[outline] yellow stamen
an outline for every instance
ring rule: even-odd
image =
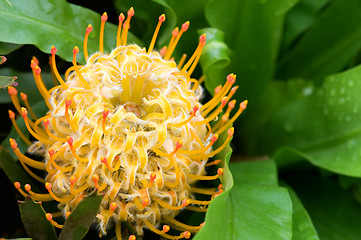
[[[88,39],[90,32],[92,32],[93,28],[91,24],[89,24],[86,29],[86,33],[84,38],[83,47],[84,56],[86,61],[88,61],[89,56],[88,53],[87,45]]]
[[[57,51],[57,49],[53,46],[51,47],[52,61],[52,67],[54,71],[54,73],[56,77],[59,82],[63,87],[63,88],[68,89],[68,87],[63,80],[58,71],[56,65],[55,59],[55,55]]]
[[[153,35],[150,45],[148,49],[148,53],[152,52],[155,44],[156,39],[160,29],[161,24],[166,20],[164,19],[166,19],[164,14],[162,14],[159,18],[159,20]]]
[[[39,194],[32,191],[31,188],[30,184],[26,184],[24,187],[26,191],[30,194],[33,199],[37,201],[52,201],[54,200],[51,196],[50,194]]]
[[[116,41],[116,45],[118,48],[121,44],[120,39],[120,35],[122,27],[123,22],[125,18],[124,14],[122,13],[121,13],[118,18],[119,20],[118,28],[117,32]]]
[[[8,113],[9,111],[9,118],[11,119],[12,123],[12,124],[14,127],[16,131],[23,141],[29,146],[32,144],[30,141],[23,133],[20,129],[18,125],[15,120],[15,113],[13,111],[9,110]]]
[[[22,161],[28,165],[32,167],[38,169],[43,170],[47,169],[45,168],[45,164],[44,162],[40,162],[32,159],[22,154],[17,146],[17,144],[15,140],[11,138],[10,137],[9,141],[12,148],[14,152],[19,159],[21,161]]]
[[[49,222],[53,223],[51,224],[58,228],[62,229],[63,227],[63,225],[59,224],[52,219],[53,218],[52,214],[48,213],[46,213],[46,218]]]
[[[216,134],[219,134],[226,130],[228,127],[232,125],[235,120],[239,117],[242,112],[246,109],[248,102],[247,100],[246,100],[241,103],[240,102],[240,106],[238,110],[234,116],[222,127],[218,130],[217,129]]]
[[[101,17],[101,26],[100,30],[99,45],[99,50],[102,54],[104,50],[103,44],[104,38],[104,30],[105,22],[107,21],[108,17],[106,12],[105,11]]]
[[[53,199],[61,203],[66,203],[72,200],[75,197],[72,195],[68,195],[64,197],[58,197],[53,193],[51,187],[52,189],[52,184],[48,182],[45,183],[45,188],[46,188]]]
[[[31,108],[29,103],[27,99],[27,95],[26,94],[21,92],[20,95],[21,95],[21,99],[22,99],[25,105],[28,110],[30,115],[32,116],[33,120],[37,120],[38,119],[36,115],[32,110],[32,108]]]
[[[196,232],[203,226],[192,226],[185,224],[182,223],[169,216],[166,215],[161,217],[171,224],[175,226],[177,226],[181,228],[181,230],[189,230],[191,232]]]
[[[74,69],[76,73],[79,78],[79,79],[85,87],[85,89],[90,89],[90,87],[89,83],[85,80],[80,71],[77,64],[76,59],[76,55],[78,54],[79,50],[79,49],[76,45],[73,50],[73,59],[72,64],[73,62]]]
[[[180,69],[181,69],[186,59],[187,55],[188,54],[183,54],[181,58],[178,63],[177,68]]]
[[[176,46],[178,43],[180,39],[180,38],[184,32],[188,30],[189,25],[189,21],[188,21],[184,23],[183,23],[182,27],[178,34],[177,35],[176,39],[175,37],[173,44],[169,46],[166,54],[164,58],[165,60],[169,60],[169,59],[172,55],[174,51]]]

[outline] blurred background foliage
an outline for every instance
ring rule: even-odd
[[[133,6],[136,13],[131,25],[129,41],[145,46],[149,44],[160,14],[165,13],[167,17],[157,42],[158,49],[167,44],[174,28],[189,20],[191,25],[177,47],[175,55],[177,61],[183,53],[191,54],[196,47],[200,34],[207,33],[207,43],[194,77],[205,76],[206,99],[212,95],[215,87],[225,82],[226,75],[233,72],[237,75],[236,85],[240,85],[236,95],[238,104],[245,99],[249,100],[248,108],[234,125],[236,132],[231,145],[233,152],[229,149],[223,155],[226,172],[223,181],[226,191],[213,201],[206,215],[206,225],[193,239],[331,239],[357,240],[361,235],[361,102],[360,96],[361,86],[361,0],[181,0],[115,0],[111,1],[59,0],[0,0],[0,55],[5,55],[9,60],[0,67],[0,76],[18,76],[18,89],[27,93],[33,105],[41,98],[35,89],[29,65],[32,56],[36,56],[40,61],[46,79],[52,84],[47,63],[51,45],[57,46],[60,72],[65,72],[72,57],[72,49],[76,45],[81,48],[86,26],[90,23],[99,30],[100,14],[106,11],[109,17],[105,34],[107,52],[115,46],[115,35],[118,15]],[[0,219],[0,237],[15,237],[26,236],[18,214],[16,199],[20,199],[2,170],[1,174],[2,210],[14,209],[12,214]],[[7,91],[3,89],[0,93],[1,115],[5,119],[11,106]],[[18,174],[5,171],[6,165],[15,170],[15,161],[4,153],[1,157],[2,166],[7,175]],[[1,131],[3,148],[7,148],[7,137],[11,129],[10,121],[5,122]],[[97,51],[98,31],[94,31],[89,42],[90,50]],[[88,238],[97,233],[91,229]]]

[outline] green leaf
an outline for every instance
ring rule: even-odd
[[[275,66],[275,61],[278,55],[278,51],[281,39],[284,17],[287,12],[298,0],[261,1],[247,0],[240,1],[238,0],[228,0],[224,1],[210,0],[206,6],[205,13],[207,19],[211,27],[219,29],[225,34],[224,38],[227,45],[233,52],[230,65],[226,68],[218,68],[218,72],[204,72],[206,78],[216,85],[223,83],[226,75],[233,72],[237,75],[237,84],[241,86],[237,93],[237,99],[245,98],[251,101],[259,94],[273,77]]]
[[[198,30],[199,35],[206,33],[207,43],[203,49],[202,54],[200,59],[200,63],[202,67],[203,72],[208,73],[206,74],[214,77],[205,79],[205,85],[208,91],[212,94],[214,93],[214,89],[221,83],[223,84],[225,82],[226,76],[221,76],[215,77],[215,75],[221,72],[219,68],[223,68],[230,64],[231,59],[230,58],[230,50],[224,42],[224,33],[218,29],[212,28],[207,28]]]
[[[311,28],[314,22],[317,18],[319,14],[322,10],[329,2],[329,0],[300,0],[287,14],[285,20],[285,26],[282,44],[281,48],[285,51],[290,47],[292,43],[294,43],[296,39],[306,32],[310,28]]]
[[[90,35],[88,43],[89,53],[93,53],[97,51],[98,47],[100,23],[100,15],[88,9],[68,3],[64,0],[19,0],[12,2],[12,6],[3,1],[0,1],[0,21],[2,24],[0,31],[0,41],[18,44],[34,44],[43,52],[49,53],[52,45],[58,48],[57,54],[68,61],[72,60],[74,46],[78,46],[82,50],[84,35],[85,37],[85,29],[89,24],[93,24],[93,31]],[[104,49],[109,52],[115,46],[117,26],[113,24],[107,23],[105,27],[104,40]],[[131,33],[128,38],[130,43],[140,43]],[[84,57],[80,53],[77,60],[84,63]]]
[[[277,75],[281,78],[285,79],[295,77],[301,77],[317,79],[322,78],[329,74],[338,72],[347,64],[349,60],[357,54],[361,47],[361,29],[359,25],[361,18],[361,0],[351,0],[347,1],[341,0],[334,0],[315,22],[312,27],[291,51],[288,52],[280,61],[277,71]]]
[[[59,237],[59,240],[65,240],[70,239],[75,240],[79,239],[79,240],[83,239],[91,225],[94,221],[99,209],[102,200],[102,196],[97,194],[95,191],[82,200],[75,208],[68,217],[65,222],[62,230]]]
[[[45,214],[46,214],[44,210],[39,203],[35,203],[31,198],[27,198],[24,202],[19,202],[19,207],[22,221],[27,232],[30,237],[34,239],[45,240],[52,240],[57,239],[57,234],[56,236],[55,230],[52,224],[46,219]]]
[[[274,185],[275,183],[276,170],[274,162],[268,161],[261,161],[259,162],[230,164],[233,176],[239,176],[250,173],[248,177],[240,178],[246,181],[235,181],[233,187],[229,190],[224,192],[213,200],[207,212],[206,217],[205,224],[195,237],[196,240],[211,239],[290,239],[292,235],[292,206],[290,198],[286,189]],[[262,174],[256,175],[257,169],[262,173],[266,173],[263,180]]]
[[[359,240],[361,233],[361,228],[359,227],[361,223],[360,215],[361,215],[361,204],[355,200],[351,192],[345,190],[340,187],[336,179],[322,177],[309,172],[301,172],[299,173],[293,173],[291,177],[287,181],[297,193],[308,212],[318,233],[320,239],[335,240],[343,239],[344,240]]]
[[[311,219],[307,211],[300,200],[297,195],[291,187],[286,185],[286,186],[288,190],[292,201],[293,211],[293,215],[292,219],[293,229],[292,240],[319,240],[319,238]]]
[[[0,55],[6,55],[18,49],[24,45],[21,44],[14,44],[2,42],[0,42]]]
[[[361,160],[360,156],[361,140],[361,127],[359,119],[361,119],[361,111],[359,103],[359,93],[361,89],[361,82],[357,80],[361,73],[361,66],[326,78],[322,87],[316,90],[310,95],[304,98],[291,102],[277,110],[267,123],[259,130],[258,141],[252,143],[265,153],[271,153],[281,146],[286,146],[295,148],[302,153],[303,157],[315,165],[340,174],[357,177],[361,177]]]

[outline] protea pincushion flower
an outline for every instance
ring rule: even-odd
[[[218,165],[221,161],[213,158],[229,143],[234,131],[231,125],[246,107],[247,101],[241,103],[238,111],[230,117],[231,110],[235,107],[235,100],[230,100],[238,87],[232,87],[236,77],[233,73],[227,76],[225,84],[216,88],[214,97],[203,105],[199,102],[202,95],[201,79],[193,79],[191,75],[199,60],[206,41],[206,35],[200,35],[199,43],[193,55],[187,61],[185,55],[177,64],[171,56],[181,36],[189,28],[189,21],[174,30],[169,45],[158,52],[153,49],[161,25],[165,20],[165,15],[161,15],[152,40],[148,49],[131,44],[127,46],[127,35],[131,17],[135,14],[132,7],[125,18],[122,13],[119,17],[119,25],[116,39],[117,47],[109,53],[103,51],[103,35],[107,13],[102,14],[99,44],[99,51],[92,55],[88,56],[87,43],[88,37],[92,30],[91,24],[86,29],[83,51],[87,63],[82,66],[77,64],[78,47],[73,47],[73,66],[67,69],[64,80],[57,70],[55,57],[57,50],[53,45],[51,49],[51,69],[60,85],[47,90],[43,82],[38,61],[34,58],[31,63],[36,84],[49,110],[44,117],[36,117],[27,101],[27,95],[20,93],[25,106],[21,108],[15,87],[9,87],[8,91],[18,112],[23,118],[27,128],[33,138],[33,142],[26,138],[14,121],[15,112],[8,112],[18,133],[29,146],[28,150],[30,154],[41,156],[42,161],[32,159],[20,152],[14,139],[10,139],[10,144],[26,171],[37,180],[43,182],[48,194],[34,193],[29,184],[24,185],[25,192],[18,181],[14,186],[25,196],[30,195],[35,201],[59,201],[58,206],[64,216],[68,217],[79,202],[91,192],[96,191],[103,196],[97,219],[100,234],[106,234],[108,228],[114,226],[117,237],[121,239],[121,223],[126,221],[132,224],[140,236],[145,227],[165,238],[172,239],[188,238],[203,226],[190,226],[176,220],[175,216],[184,208],[193,211],[206,211],[211,199],[222,191],[221,184],[218,190],[194,187],[198,180],[217,180],[224,170],[220,167],[215,175],[207,175],[206,168],[212,165]],[[213,145],[222,133],[227,134],[227,138],[215,148]],[[28,166],[46,171],[45,178],[34,173]],[[195,199],[195,194],[203,194],[209,196],[207,201]],[[52,215],[48,213],[45,217],[57,227],[63,227],[52,219]],[[167,232],[172,228],[180,231],[180,235],[171,235]],[[228,108],[220,118],[221,113],[224,108]],[[220,117],[216,124],[210,123]],[[137,238],[132,234],[130,239]]]

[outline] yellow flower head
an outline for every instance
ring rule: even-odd
[[[55,62],[56,47],[51,47],[51,70],[60,84],[49,90],[44,86],[37,60],[33,59],[31,64],[38,89],[44,98],[49,110],[45,116],[38,118],[31,110],[25,94],[20,94],[26,108],[20,106],[15,87],[8,87],[9,93],[17,110],[23,116],[27,129],[37,141],[31,143],[21,132],[14,121],[15,115],[11,110],[9,115],[20,135],[30,146],[28,151],[33,154],[43,156],[44,162],[31,159],[20,152],[14,139],[10,139],[11,146],[28,173],[45,184],[48,194],[32,193],[30,185],[25,185],[25,190],[36,200],[46,201],[55,200],[59,202],[59,206],[66,218],[86,195],[95,190],[104,196],[97,217],[101,234],[106,234],[107,228],[115,223],[117,235],[120,239],[120,224],[125,221],[132,222],[140,236],[145,227],[168,239],[190,238],[190,232],[197,232],[201,226],[188,226],[173,218],[184,208],[195,211],[205,211],[212,197],[223,190],[197,188],[192,185],[199,180],[216,180],[224,171],[220,167],[216,175],[206,176],[205,167],[218,164],[220,160],[207,161],[224,148],[233,135],[232,124],[245,108],[248,101],[242,102],[238,111],[229,119],[230,112],[235,106],[235,100],[229,101],[238,87],[232,87],[236,76],[230,73],[225,84],[216,88],[215,96],[203,106],[199,101],[202,95],[201,79],[197,80],[190,77],[197,64],[206,41],[205,34],[200,37],[198,46],[187,62],[185,54],[177,65],[172,58],[172,54],[181,36],[189,28],[189,22],[184,23],[180,30],[174,29],[169,45],[158,52],[152,50],[161,25],[165,20],[164,14],[159,17],[159,22],[148,50],[135,45],[127,45],[127,35],[131,18],[135,13],[131,7],[126,20],[122,13],[119,17],[119,26],[117,34],[117,47],[108,54],[103,52],[103,33],[107,17],[106,13],[102,14],[99,45],[99,51],[89,57],[87,49],[87,40],[93,26],[87,26],[83,48],[86,63],[83,67],[77,64],[76,57],[80,49],[74,46],[73,55],[73,66],[66,71],[64,81],[58,72]],[[223,131],[228,131],[228,138],[216,148],[211,148]],[[47,171],[45,180],[31,171],[27,166]],[[228,102],[228,109],[212,128],[210,122],[218,116]],[[194,193],[210,195],[209,201],[196,200]],[[170,226],[182,232],[179,236],[169,235]],[[51,214],[47,214],[47,219],[57,226],[62,226],[53,220]],[[21,188],[20,183],[14,185],[24,195],[28,195]],[[170,225],[164,225],[159,231],[158,227],[162,222]]]

